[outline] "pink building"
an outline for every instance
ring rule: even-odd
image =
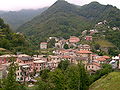
[[[89,61],[92,60],[92,52],[87,50],[79,50],[81,51],[76,51],[77,56],[79,57],[83,57],[88,59]]]
[[[82,45],[82,44],[78,46],[79,50],[86,50],[90,51],[91,49],[92,48],[88,45],[86,44]]]
[[[90,62],[87,66],[87,70],[90,71],[96,71],[101,69],[101,65],[99,63],[93,62],[91,64]]]
[[[65,55],[63,56],[61,56],[61,60],[67,60],[71,63],[76,63],[76,61],[74,57],[75,56]]]
[[[23,81],[21,82],[26,81],[30,81],[31,77],[30,79],[30,66],[26,65],[27,64],[18,63],[18,70],[16,72],[16,81]]]
[[[74,36],[70,36],[69,42],[72,43],[76,43],[80,41],[80,39],[79,38]]]
[[[33,64],[34,59],[32,57],[28,56],[29,57],[18,57],[16,62],[19,63],[25,64],[29,66],[30,68],[30,72],[33,72],[33,67],[34,69]]]
[[[7,58],[0,58],[0,64],[4,64],[7,63]]]
[[[34,70],[36,70],[38,72],[47,68],[48,66],[46,61],[40,60],[36,60],[38,61],[33,61],[34,65]]]
[[[41,42],[40,45],[40,49],[47,49],[47,42]]]
[[[105,63],[106,61],[106,59],[102,57],[99,57],[94,60],[94,61],[100,64],[101,63]]]
[[[0,56],[0,64],[5,64],[11,61],[9,60],[14,58],[15,60],[16,58],[16,56],[15,55],[11,55],[7,54],[9,55],[4,55]]]
[[[85,40],[90,41],[92,41],[92,36],[87,36],[86,35]]]

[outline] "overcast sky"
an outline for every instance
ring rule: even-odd
[[[55,1],[56,1],[58,0],[0,0],[0,10],[8,10],[6,11],[12,10],[12,11],[24,9],[35,9],[44,7],[52,5]],[[101,3],[102,4],[106,4],[104,5],[110,4],[119,8],[120,10],[120,0],[65,0],[68,1],[70,3],[72,3],[78,5],[82,5],[87,4],[93,1],[97,1]]]

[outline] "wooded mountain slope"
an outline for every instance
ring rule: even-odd
[[[13,33],[15,32],[11,31],[8,25],[4,23],[4,22],[1,18],[0,21],[0,48],[3,48],[8,50],[14,53],[18,52],[22,52],[26,53],[30,52],[31,48],[30,50],[29,45],[30,44],[26,39],[24,35],[17,33]],[[1,50],[0,52],[0,56],[2,54]]]
[[[79,36],[83,30],[87,29],[91,29],[95,23],[100,21],[107,20],[110,26],[115,27],[113,26],[118,26],[119,28],[120,23],[119,21],[120,17],[117,16],[120,16],[120,10],[115,7],[114,7],[110,5],[102,5],[97,2],[93,2],[87,5],[81,6],[82,7],[67,3],[69,2],[64,1],[58,0],[58,1],[53,4],[53,5],[40,15],[34,18],[30,21],[24,24],[16,30],[19,32],[22,32],[28,36],[33,42],[38,43],[41,41],[43,41],[50,36],[54,36],[67,38],[68,36],[73,35]]]
[[[35,10],[30,9],[26,10],[15,11],[3,12],[5,11],[0,11],[0,16],[5,22],[9,24],[12,29],[15,30],[21,25],[27,22],[33,18],[34,17],[41,14],[41,13],[47,9],[47,7],[43,8]]]

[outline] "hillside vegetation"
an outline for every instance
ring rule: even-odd
[[[28,36],[35,44],[38,44],[40,41],[44,41],[50,36],[62,37],[67,38],[71,35],[75,35],[78,36],[82,34],[80,33],[84,30],[93,28],[93,25],[100,21],[107,20],[109,25],[112,27],[117,26],[119,27],[120,24],[119,19],[120,14],[120,10],[115,7],[114,7],[110,5],[102,5],[97,2],[93,2],[87,5],[81,6],[77,6],[69,3],[65,1],[58,0],[57,2],[56,2],[49,8],[40,15],[34,18],[30,21],[24,24],[17,29],[18,32],[22,32]]]
[[[109,74],[104,76],[100,79],[95,82],[91,85],[89,90],[120,90],[120,72],[113,72]]]
[[[10,29],[11,27],[14,31],[15,30],[21,25],[27,22],[33,18],[34,17],[41,14],[41,13],[47,9],[47,7],[43,8],[35,10],[30,9],[26,10],[15,11],[3,12],[5,11],[0,11],[0,16],[4,21],[10,25]]]
[[[0,55],[3,54],[5,54],[7,52],[11,53],[11,52],[15,53],[16,52],[23,52],[27,53],[30,52],[29,43],[24,36],[24,35],[17,33],[12,32],[7,24],[6,25],[2,19],[0,19]]]
[[[76,35],[78,36],[82,33],[80,32],[91,27],[91,24],[89,20],[83,17],[76,14],[76,11],[78,7],[75,6],[70,4],[65,1],[57,1],[56,3],[52,5],[49,9],[44,12],[39,16],[35,17],[34,19],[27,23],[23,25],[20,28],[19,27],[17,31],[19,32],[23,32],[24,33],[28,36],[30,36],[30,37],[33,41],[37,43],[41,41],[45,41],[49,36],[54,36],[67,38],[71,35]]]
[[[111,48],[109,47],[114,47],[114,45],[110,42],[109,42],[106,40],[99,40],[95,42],[100,45],[102,47],[106,47]]]

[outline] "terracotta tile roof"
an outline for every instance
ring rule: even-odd
[[[68,55],[64,55],[64,56],[61,57],[63,58],[72,58],[72,57]]]
[[[105,61],[106,59],[102,57],[95,59],[98,61]]]
[[[100,67],[102,66],[98,63],[96,62],[92,62],[88,64],[88,66],[91,65],[95,65],[99,67]]]
[[[65,53],[70,51],[64,50],[59,51],[62,53]]]
[[[92,56],[94,57],[99,55],[93,54]]]
[[[39,44],[47,44],[47,42],[42,42]]]
[[[69,42],[74,43],[76,43],[80,41],[81,40],[77,37],[73,36],[71,36],[69,40]]]
[[[84,54],[91,54],[93,52],[86,50],[79,50],[81,51],[77,51],[77,53]]]
[[[110,57],[108,56],[101,56],[106,59],[110,59]]]

